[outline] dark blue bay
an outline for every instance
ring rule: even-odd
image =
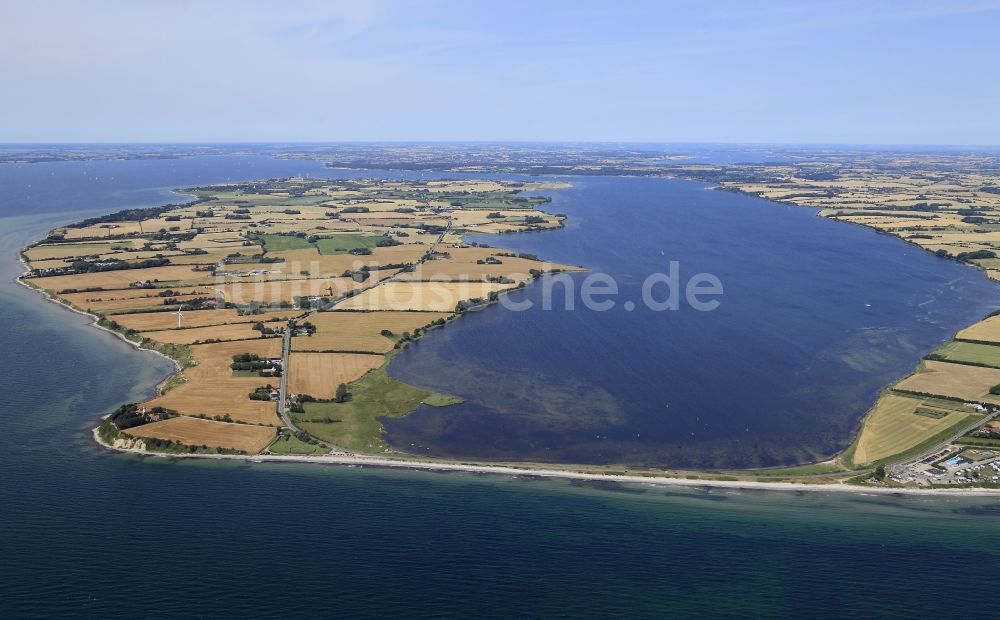
[[[444,330],[436,330],[394,359],[390,373],[404,381],[465,397],[465,404],[444,408],[424,407],[406,418],[385,421],[391,442],[401,449],[438,456],[695,467],[748,467],[798,463],[828,458],[848,445],[859,421],[882,387],[913,370],[918,359],[958,330],[1000,307],[1000,289],[976,270],[867,229],[815,217],[814,211],[706,188],[703,184],[678,180],[622,178],[573,179],[574,189],[555,193],[550,209],[570,215],[566,230],[485,238],[486,242],[606,273],[617,281],[620,293],[612,311],[590,311],[577,299],[573,310],[565,310],[563,285],[553,285],[553,310],[544,311],[545,280],[511,297],[534,302],[532,310],[519,312],[499,307],[471,314]],[[669,261],[678,261],[681,284],[701,271],[716,275],[725,287],[718,310],[703,313],[683,304],[678,311],[652,311],[642,303],[642,283],[651,273],[667,270]],[[572,277],[578,294],[587,273]],[[663,287],[655,289],[658,300],[666,295]]]

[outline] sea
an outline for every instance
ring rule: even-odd
[[[122,403],[147,397],[173,367],[160,357],[138,351],[13,281],[21,268],[15,253],[54,226],[117,209],[184,200],[170,189],[213,182],[296,175],[431,178],[454,175],[325,169],[317,162],[279,160],[262,156],[211,155],[177,159],[0,164],[0,349],[6,358],[0,419],[0,593],[5,617],[263,617],[434,618],[503,617],[927,617],[989,614],[989,597],[1000,585],[1000,500],[991,497],[878,495],[739,489],[675,488],[502,476],[315,465],[187,460],[109,453],[91,442],[90,431],[100,416]],[[973,270],[926,255],[898,240],[815,217],[804,210],[710,190],[701,184],[673,180],[580,178],[570,190],[554,192],[551,209],[571,216],[564,231],[498,237],[488,242],[574,264],[608,274],[619,282],[619,305],[608,311],[514,311],[498,306],[472,313],[397,357],[393,374],[468,398],[461,408],[419,412],[389,425],[391,441],[417,451],[488,458],[601,455],[640,462],[664,458],[695,463],[699,452],[713,452],[714,463],[796,462],[843,447],[878,387],[903,374],[949,334],[997,306],[997,290]],[[725,288],[716,311],[625,311],[623,302],[636,299],[636,282],[663,268],[663,261],[678,260],[682,274],[715,273]],[[583,422],[561,407],[575,392],[587,403]],[[441,359],[450,363],[438,379],[426,372]],[[542,293],[541,281],[518,294],[529,300]],[[510,400],[539,403],[518,415]]]

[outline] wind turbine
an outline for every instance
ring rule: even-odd
[[[183,317],[183,315],[181,311],[181,306],[178,306],[177,313],[177,328],[180,329],[181,327],[181,320]]]

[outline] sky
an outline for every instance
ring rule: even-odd
[[[48,1],[4,0],[0,5],[0,142],[495,141],[707,142],[1000,145],[1000,1],[650,1],[320,1]]]

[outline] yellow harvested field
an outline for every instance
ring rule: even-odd
[[[108,237],[140,233],[140,222],[130,221],[107,223],[102,223],[84,227],[69,227],[58,229],[66,239],[80,239],[98,237]],[[156,232],[154,229],[149,232]]]
[[[513,285],[481,282],[401,282],[391,281],[366,291],[341,303],[338,308],[349,310],[418,310],[444,312],[453,312],[459,301],[477,298],[486,299],[490,292],[512,288]]]
[[[311,336],[306,337],[300,336],[292,338],[291,345],[293,351],[342,351],[384,353],[392,349],[395,342],[404,331],[410,331],[428,324],[435,320],[447,318],[449,313],[429,312],[401,312],[384,311],[380,312],[318,312],[309,316],[308,321],[314,324],[318,330]],[[381,330],[390,330],[395,336],[389,337],[381,335]]]
[[[261,335],[259,331],[253,330],[251,322],[234,324],[184,329],[174,329],[145,332],[141,335],[162,343],[191,344],[215,339],[223,341],[259,339]],[[282,324],[275,323],[269,327],[280,326]]]
[[[242,316],[234,309],[215,309],[181,312],[180,323],[183,329],[227,324],[264,322],[270,328],[283,327],[283,322],[301,315],[302,311],[292,309],[251,314]],[[176,312],[150,312],[123,315],[117,316],[115,320],[123,326],[140,331],[146,331],[176,329],[178,322],[178,316]],[[268,324],[277,319],[281,319],[282,323]]]
[[[925,360],[918,372],[904,379],[895,385],[896,389],[961,399],[969,401],[1000,402],[1000,397],[989,394],[990,387],[1000,384],[1000,369],[988,368],[930,360]]]
[[[30,261],[68,258],[73,257],[98,255],[109,252],[116,247],[133,247],[133,241],[127,240],[114,240],[116,241],[54,244],[46,244],[35,246],[26,250],[25,255]]]
[[[93,313],[101,313],[112,314],[116,312],[146,308],[163,308],[164,297],[149,296],[102,300],[96,300],[87,293],[79,293],[62,296],[77,307]],[[171,298],[183,303],[206,295],[193,294],[176,296]],[[176,325],[176,315],[174,315],[174,325]]]
[[[382,365],[385,359],[381,354],[330,353],[297,353],[290,354],[288,374],[288,389],[291,394],[308,394],[318,398],[332,398],[335,394],[337,386],[341,383],[349,383],[359,378],[367,372]]]
[[[179,265],[188,265],[201,264],[205,265],[218,263],[222,259],[227,257],[231,252],[227,250],[208,252],[207,254],[181,254],[170,256],[171,263]]]
[[[494,256],[492,251],[480,249],[475,249],[478,253],[469,255],[463,248],[445,250],[451,254],[451,258],[441,258],[424,262],[411,272],[400,274],[398,281],[460,281],[464,280],[479,281],[484,280],[487,276],[494,277],[504,276],[517,282],[528,280],[532,269],[547,272],[556,270],[569,271],[580,271],[579,267],[542,262],[520,258],[504,256]],[[491,256],[493,261],[500,261],[500,264],[477,263],[478,260],[485,260]]]
[[[67,289],[101,288],[106,289],[127,289],[132,282],[155,280],[165,283],[178,281],[191,285],[213,282],[211,272],[195,271],[190,266],[178,265],[167,265],[167,266],[144,269],[130,269],[70,275],[50,276],[31,279],[32,284],[56,292]]]
[[[941,418],[915,414],[916,408],[922,404],[922,399],[890,394],[886,394],[881,397],[865,420],[857,441],[853,460],[856,465],[862,465],[882,460],[901,453],[930,439],[953,426],[972,422],[978,415],[973,412],[953,411]]]
[[[1000,342],[1000,316],[993,316],[970,326],[958,332],[956,339],[975,340],[990,342]]]
[[[191,346],[196,365],[182,371],[187,381],[146,403],[147,407],[160,406],[188,415],[203,414],[212,417],[228,414],[234,419],[253,424],[280,425],[276,411],[276,404],[268,401],[257,401],[249,399],[249,394],[257,388],[270,383],[276,385],[278,378],[250,377],[233,377],[231,368],[232,356],[243,353],[253,353],[265,358],[279,358],[281,354],[281,340],[276,338],[239,342],[230,342]]]
[[[515,210],[502,210],[494,212],[501,214],[504,218],[488,218],[494,211],[481,209],[477,210],[473,209],[457,210],[449,211],[456,227],[462,227],[489,224],[508,224],[523,223],[524,218],[528,216],[542,217],[546,219],[555,219],[543,212],[529,209]]]
[[[245,451],[250,454],[257,454],[269,445],[276,436],[276,430],[272,427],[220,422],[182,416],[127,429],[127,434],[137,437],[144,437],[168,440],[194,446],[218,447]]]
[[[284,258],[285,262],[277,266],[285,274],[296,274],[303,270],[308,271],[311,277],[320,278],[339,277],[346,271],[355,271],[366,265],[372,266],[378,263],[372,256],[356,256],[348,254],[322,255],[314,248],[291,250],[276,252],[269,252],[268,256],[279,256]]]
[[[238,282],[217,286],[215,290],[223,294],[227,302],[241,304],[257,301],[266,304],[278,303],[282,301],[293,302],[295,297],[330,296],[336,297],[349,290],[373,283],[392,275],[396,271],[371,271],[368,282],[359,283],[350,278],[342,277],[269,281],[263,282]]]
[[[447,180],[445,181],[428,181],[425,186],[430,192],[452,192],[456,191],[477,192],[486,192],[503,191],[506,187],[499,182],[493,181],[461,180]]]

